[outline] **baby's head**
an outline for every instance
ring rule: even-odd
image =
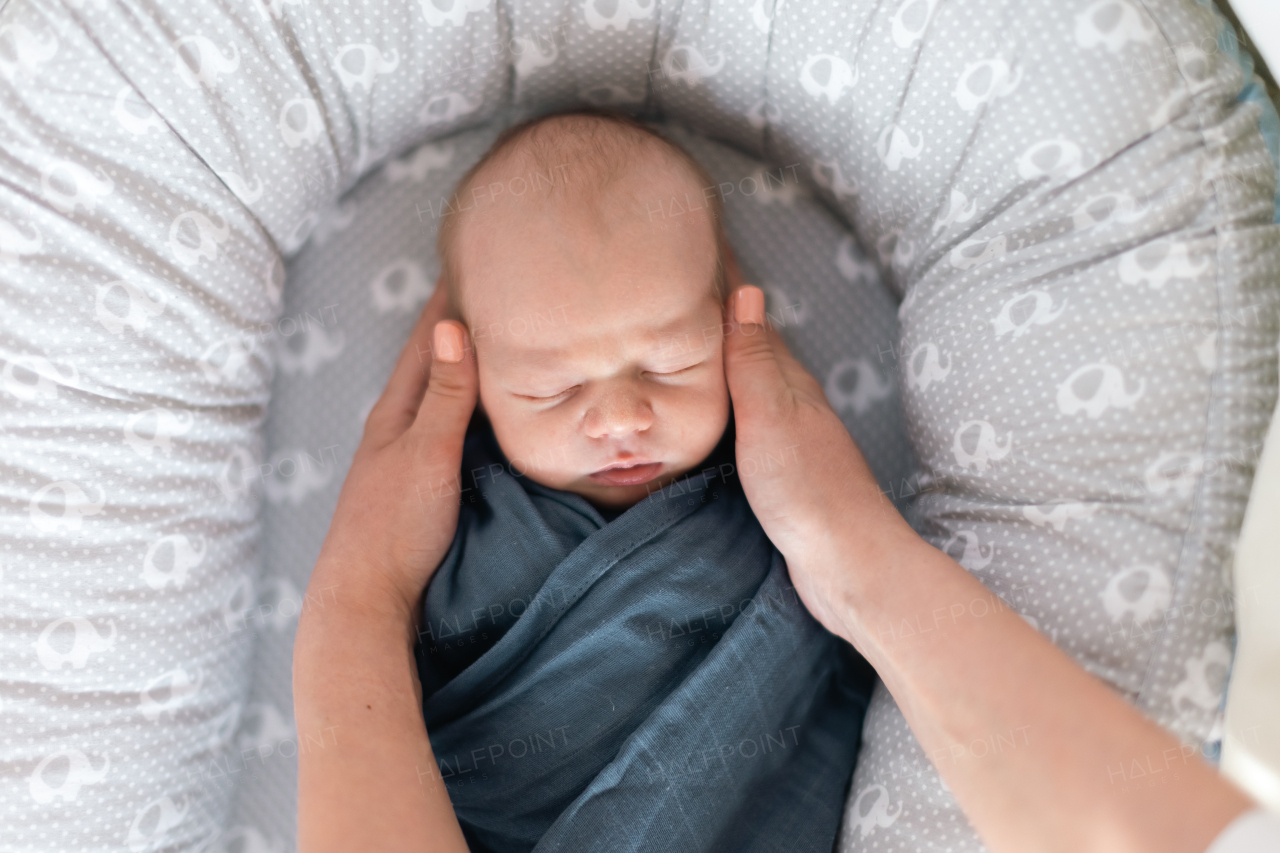
[[[478,363],[480,402],[513,469],[544,485],[578,493],[598,506],[623,509],[693,469],[714,449],[728,424],[729,398],[722,361],[725,290],[720,202],[707,175],[688,155],[630,118],[598,111],[583,111],[542,118],[508,129],[457,185],[455,212],[442,220],[437,246],[454,313],[470,328]]]

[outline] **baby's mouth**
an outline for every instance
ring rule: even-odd
[[[663,466],[662,462],[645,462],[643,463],[617,463],[589,475],[590,479],[603,485],[622,486],[639,485],[650,481],[658,476]]]

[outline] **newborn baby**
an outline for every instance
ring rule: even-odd
[[[444,217],[437,249],[452,305],[472,333],[477,358],[480,402],[500,445],[518,472],[541,484],[581,495],[601,509],[620,510],[688,473],[708,456],[723,435],[730,412],[722,358],[722,313],[726,284],[719,248],[721,237],[720,201],[713,182],[696,162],[634,121],[577,114],[551,117],[505,134],[461,181],[455,196],[467,210]],[[651,216],[674,198],[690,211],[677,219]]]
[[[443,777],[471,851],[830,851],[836,837],[874,675],[863,660],[812,618],[792,587],[782,558],[763,532],[734,473],[733,439],[722,351],[724,290],[719,199],[702,191],[715,185],[683,151],[626,117],[592,112],[553,116],[510,129],[459,183],[458,210],[441,224],[439,252],[452,307],[472,332],[484,418],[474,418],[463,453],[464,495],[454,542],[427,588],[416,650],[424,715],[438,767],[418,770]],[[672,220],[672,199],[690,212]]]

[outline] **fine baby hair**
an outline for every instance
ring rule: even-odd
[[[696,185],[710,216],[718,249],[713,287],[721,303],[728,296],[723,253],[723,201],[718,193],[704,193],[701,188],[714,187],[716,182],[697,161],[679,146],[637,119],[617,111],[593,107],[568,110],[531,118],[505,129],[476,163],[462,175],[451,194],[452,206],[441,218],[436,243],[442,279],[454,310],[467,321],[460,294],[464,273],[457,254],[458,235],[464,222],[481,220],[486,205],[491,206],[501,195],[522,196],[543,200],[570,194],[586,203],[599,204],[612,194],[614,181],[626,171],[657,161],[662,167],[684,172]],[[480,175],[502,168],[514,174],[481,186]],[[638,213],[643,207],[633,198]]]

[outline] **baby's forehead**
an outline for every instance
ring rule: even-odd
[[[490,273],[517,262],[530,265],[554,255],[565,262],[576,253],[590,259],[597,253],[619,252],[625,247],[646,247],[646,252],[628,261],[638,268],[652,264],[654,257],[648,252],[679,253],[701,273],[714,272],[715,244],[714,215],[698,202],[703,199],[697,181],[648,161],[639,161],[616,180],[587,182],[568,165],[560,164],[542,172],[525,165],[526,171],[503,170],[477,176],[489,181],[476,209],[459,222],[455,244],[456,268],[468,291],[498,283]],[[544,193],[521,198],[520,191],[528,184],[542,184]],[[672,205],[673,192],[685,201],[683,207]],[[673,208],[682,211],[677,221],[667,215]],[[697,244],[697,257],[689,256],[689,246]],[[553,184],[569,184],[551,191]],[[627,263],[614,256],[614,264]]]
[[[678,368],[706,358],[709,349],[722,343],[721,317],[706,301],[667,299],[643,311],[629,310],[625,305],[585,304],[563,304],[504,316],[491,314],[471,330],[478,354],[489,373],[520,383],[578,373],[592,373],[597,367],[636,364],[658,370]]]
[[[543,149],[536,154],[526,146],[502,153],[479,169],[458,201],[455,243],[467,264],[484,262],[482,251],[492,248],[494,234],[520,226],[512,223],[536,222],[554,218],[563,222],[565,236],[571,238],[593,223],[602,225],[643,214],[642,199],[636,198],[636,188],[671,182],[671,169],[654,156],[639,156],[607,166],[600,162],[591,163],[572,157],[569,153],[557,154]]]

